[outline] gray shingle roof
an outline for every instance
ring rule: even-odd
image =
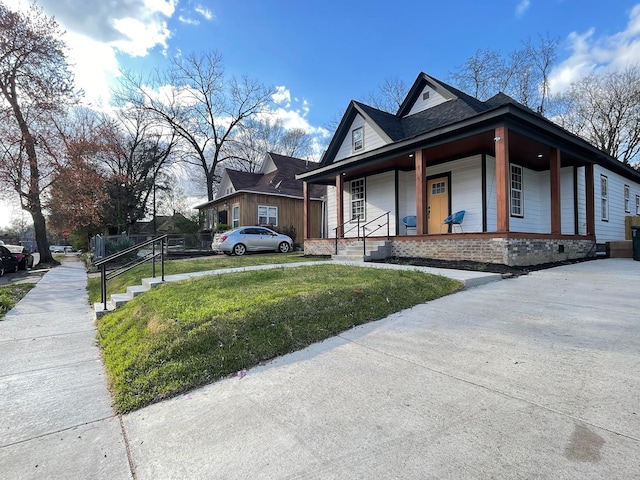
[[[252,173],[226,169],[229,178],[236,191],[247,191],[257,193],[276,194],[303,198],[303,181],[295,179],[295,175],[301,173],[313,170],[319,164],[302,159],[271,153],[268,154],[276,166],[276,170],[267,174]],[[321,185],[311,185],[311,198],[319,198],[325,194],[326,188]]]

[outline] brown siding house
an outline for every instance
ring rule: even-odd
[[[304,205],[303,182],[295,179],[295,175],[317,168],[317,164],[302,159],[271,153],[267,153],[259,174],[229,169],[225,170],[215,199],[194,207],[205,213],[207,228],[214,230],[221,225],[229,225],[233,227],[251,225],[264,225],[289,234],[293,228],[295,232],[294,243],[302,244],[303,240],[304,222]],[[324,206],[326,187],[317,184],[310,193],[310,228],[312,236],[321,237],[324,232]]]

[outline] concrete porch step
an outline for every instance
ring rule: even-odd
[[[362,242],[359,242],[346,246],[338,251],[338,254],[332,256],[332,260],[343,261],[361,261],[381,260],[389,257],[390,253],[389,242],[385,241],[377,241],[373,240],[366,242],[366,251]]]

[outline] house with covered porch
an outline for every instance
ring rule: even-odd
[[[598,244],[625,239],[625,217],[640,214],[640,174],[585,141],[501,93],[483,102],[424,73],[420,73],[396,114],[387,113],[355,101],[350,103],[318,167],[295,177],[304,181],[305,200],[304,241],[305,254],[338,254],[348,248],[361,247],[364,257],[373,257],[376,250],[386,256],[478,261],[511,265],[532,265],[596,255]],[[311,234],[309,193],[314,185],[327,185],[325,225],[323,239]],[[449,221],[454,213],[459,213],[456,224]]]

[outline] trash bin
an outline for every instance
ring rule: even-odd
[[[635,226],[635,225],[631,227],[632,239],[632,243],[633,259],[640,262],[640,226]]]

